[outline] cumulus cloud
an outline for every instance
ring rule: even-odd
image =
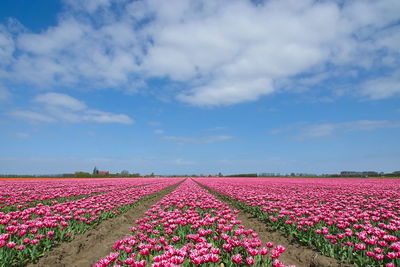
[[[376,78],[368,81],[363,84],[361,93],[365,96],[374,100],[388,98],[400,94],[400,71],[397,71],[388,76]]]
[[[49,122],[64,121],[73,123],[86,122],[109,123],[131,124],[135,121],[126,114],[118,114],[92,109],[88,108],[84,102],[65,94],[57,93],[46,93],[37,96],[33,100],[34,103],[40,104],[40,109],[45,111],[38,112],[29,110],[16,110],[9,113],[12,117],[20,118],[32,122]]]
[[[233,138],[232,136],[226,135],[216,135],[214,136],[199,137],[183,136],[165,136],[164,135],[163,140],[179,144],[179,145],[196,144],[207,144],[221,142],[229,140]]]
[[[274,91],[270,80],[266,79],[257,79],[259,80],[245,81],[217,81],[216,83],[201,87],[195,88],[188,93],[183,93],[177,96],[178,99],[195,105],[205,106],[224,105],[230,105],[249,101],[253,101],[257,99],[261,96],[270,93]]]
[[[398,68],[400,55],[398,48],[400,37],[397,23],[400,18],[400,2],[395,0],[316,1],[310,0],[295,0],[265,1],[256,5],[252,1],[230,0],[215,1],[163,0],[135,1],[121,0],[86,0],[80,1],[64,0],[66,7],[57,25],[38,33],[26,31],[12,34],[5,26],[0,27],[0,66],[4,66],[0,73],[9,79],[42,87],[58,85],[71,86],[84,83],[87,88],[109,88],[131,92],[137,82],[141,81],[141,87],[145,87],[145,80],[156,78],[164,78],[183,85],[174,93],[177,100],[199,106],[212,106],[229,105],[256,100],[263,96],[277,92],[281,89],[277,81],[288,78],[295,86],[297,76],[319,69],[323,73],[327,65],[333,65],[340,69],[362,68],[370,72],[383,66],[392,69]],[[381,95],[394,96],[392,85],[381,88]]]

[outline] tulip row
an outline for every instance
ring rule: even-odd
[[[0,185],[3,190],[0,193],[0,211],[5,213],[16,210],[20,210],[29,207],[35,207],[38,203],[47,204],[51,204],[55,201],[59,202],[63,202],[67,200],[73,200],[114,190],[122,190],[131,187],[140,186],[156,182],[149,179],[135,179],[127,183],[120,179],[116,179],[115,181],[107,179],[77,179],[59,180],[55,179],[40,181],[36,180],[18,181],[12,181],[4,180],[0,181]]]
[[[240,266],[244,265],[265,266],[286,266],[277,259],[286,249],[281,246],[268,243],[264,246],[255,231],[248,229],[236,218],[237,210],[231,210],[227,204],[222,202],[191,180],[188,179],[146,212],[144,217],[136,221],[131,230],[132,234],[124,239],[116,241],[113,247],[113,252],[96,263],[94,267],[115,266],[150,266],[154,267],[169,266]]]
[[[28,207],[5,213],[0,211],[0,266],[4,266],[23,265],[29,262],[34,262],[48,250],[62,241],[70,240],[77,233],[81,233],[90,228],[96,225],[103,220],[110,218],[133,207],[138,201],[148,196],[153,195],[170,186],[178,182],[183,179],[146,179],[141,180],[123,179],[116,179],[106,186],[109,191],[73,200],[67,200],[62,203],[54,202],[50,205],[46,205],[39,203],[33,207]],[[90,192],[85,183],[81,184],[77,179],[74,183],[69,184],[78,192]],[[99,183],[93,182],[92,187],[98,187]],[[50,191],[47,195],[54,196]],[[79,190],[81,185],[83,189]]]
[[[281,179],[271,178],[267,179],[253,178],[217,179],[202,178],[197,181],[234,201],[245,210],[251,213],[276,229],[280,229],[295,236],[302,242],[318,249],[325,255],[353,263],[359,266],[400,266],[400,184],[399,180],[345,179]]]

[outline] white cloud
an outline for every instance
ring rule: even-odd
[[[277,92],[281,89],[276,81],[287,79],[296,85],[296,76],[319,69],[322,73],[327,65],[348,69],[355,67],[370,70],[384,66],[395,69],[400,63],[398,45],[400,38],[397,22],[400,18],[400,0],[375,0],[334,1],[290,0],[268,1],[255,5],[251,1],[231,0],[214,1],[164,0],[135,1],[121,0],[89,0],[79,1],[65,0],[65,11],[59,17],[58,24],[38,33],[23,31],[14,34],[4,26],[0,26],[0,76],[10,80],[42,87],[60,85],[71,87],[82,85],[88,88],[110,88],[127,92],[138,91],[136,82],[141,81],[140,87],[144,87],[147,79],[160,77],[184,84],[179,92],[173,91],[179,101],[199,106],[231,105],[248,101],[254,101],[263,96]],[[392,85],[388,84],[381,94],[387,97],[395,96]],[[326,77],[315,77],[312,83],[323,81]]]
[[[24,119],[33,122],[47,122],[64,121],[73,123],[86,122],[108,123],[131,124],[135,121],[126,114],[118,114],[92,109],[88,108],[85,103],[66,94],[54,93],[48,93],[42,94],[34,98],[33,102],[40,104],[41,113],[28,110],[18,110],[10,112],[11,116]],[[44,114],[43,109],[46,114]]]
[[[165,136],[164,135],[163,140],[176,143],[180,145],[195,144],[207,144],[221,142],[229,140],[233,138],[232,136],[226,135],[216,135],[214,136],[199,137],[179,136]]]
[[[98,9],[110,7],[111,3],[117,1],[107,0],[83,0],[79,1],[71,0],[64,0],[65,3],[69,5],[73,8],[77,10],[85,11],[91,13],[96,12]]]
[[[113,123],[128,124],[132,124],[134,121],[128,115],[122,114],[115,114],[107,112],[96,110],[87,110],[84,112],[83,119],[85,121],[92,121],[102,123]]]
[[[55,107],[59,107],[68,109],[76,111],[85,109],[87,108],[85,104],[85,103],[65,94],[55,93],[47,93],[37,96],[34,100],[35,102],[43,104],[48,106]]]
[[[328,136],[332,134],[338,127],[338,125],[326,123],[322,124],[313,125],[302,130],[302,132],[299,136],[299,137],[304,138],[311,138]]]
[[[377,78],[366,82],[362,85],[362,89],[361,93],[366,96],[372,99],[382,99],[391,97],[400,94],[400,70],[388,76]]]
[[[17,118],[25,120],[33,123],[38,122],[47,122],[45,123],[55,122],[55,119],[51,117],[34,111],[26,110],[15,110],[10,112],[9,111],[9,115],[15,118]]]
[[[15,50],[15,45],[11,35],[7,30],[5,27],[0,24],[0,67],[11,63],[13,58],[13,54]],[[0,69],[0,75],[2,71]]]
[[[157,134],[163,134],[164,132],[165,131],[161,129],[158,129],[154,130],[154,133]]]
[[[354,121],[338,123],[325,123],[309,125],[301,128],[299,133],[295,136],[299,139],[310,139],[322,137],[326,137],[348,132],[361,131],[371,131],[379,129],[400,128],[400,122],[395,121],[381,120],[361,120],[357,121]]]
[[[182,94],[178,95],[178,99],[195,105],[205,106],[220,105],[230,105],[248,101],[253,101],[257,99],[261,96],[270,93],[274,91],[270,80],[266,79],[262,79],[249,81],[234,81],[228,79],[223,81],[219,81],[206,86],[195,88],[188,94]]]

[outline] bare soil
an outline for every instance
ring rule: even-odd
[[[50,266],[55,267],[78,267],[91,266],[99,260],[108,255],[112,250],[112,246],[116,241],[121,239],[130,235],[130,227],[134,226],[134,221],[145,216],[144,213],[165,196],[176,188],[181,183],[179,183],[161,191],[157,196],[143,200],[131,209],[124,213],[116,217],[103,221],[94,228],[87,230],[85,233],[75,236],[71,242],[61,243],[60,246],[56,247],[49,251],[39,260],[37,264],[29,264],[28,267],[46,267]]]
[[[259,237],[263,243],[272,242],[277,245],[283,245],[287,250],[280,256],[279,260],[287,265],[294,265],[298,267],[352,267],[356,265],[341,263],[337,260],[323,255],[317,251],[301,244],[295,237],[287,237],[282,231],[274,230],[264,222],[262,222],[256,217],[240,209],[240,207],[235,205],[233,201],[228,203],[219,193],[203,185],[198,183],[199,185],[218,197],[221,201],[229,204],[232,209],[234,208],[241,211],[236,216],[247,229],[255,230],[259,235]]]

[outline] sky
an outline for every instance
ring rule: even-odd
[[[214,1],[164,0],[133,1],[129,0],[2,0],[0,4],[0,173],[15,174],[51,174],[92,171],[94,167],[112,172],[127,170],[132,173],[182,174],[245,173],[336,173],[342,171],[377,171],[390,172],[400,170],[400,0],[269,0],[263,1],[229,0]]]

